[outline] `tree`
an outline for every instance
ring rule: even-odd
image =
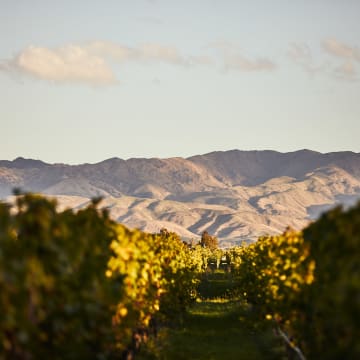
[[[203,231],[201,239],[200,244],[202,247],[210,248],[209,249],[213,250],[218,248],[218,240],[216,236],[211,236],[207,231]]]

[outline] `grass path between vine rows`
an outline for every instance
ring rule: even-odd
[[[204,280],[200,286],[200,294],[202,298],[194,304],[185,315],[181,324],[172,328],[165,328],[161,330],[156,340],[152,341],[144,352],[140,354],[139,359],[182,360],[229,360],[233,359],[242,360],[279,360],[286,359],[283,344],[279,338],[275,336],[271,328],[271,324],[257,321],[250,307],[243,303],[228,296],[232,284],[225,274],[217,273]]]

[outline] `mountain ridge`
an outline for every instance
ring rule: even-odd
[[[79,197],[84,205],[91,197],[103,196],[103,207],[110,207],[111,217],[131,227],[138,227],[147,231],[156,231],[162,226],[171,227],[185,237],[198,237],[204,229],[215,234],[224,242],[253,239],[262,234],[280,232],[289,225],[299,229],[318,216],[322,210],[339,203],[350,205],[360,198],[360,154],[350,151],[322,153],[305,149],[286,153],[269,150],[244,151],[240,150],[218,151],[186,158],[179,157],[167,158],[132,158],[125,160],[115,157],[92,164],[69,165],[65,164],[49,164],[39,160],[19,158],[12,161],[0,159],[0,199],[10,197],[13,188],[37,192],[56,197],[71,207],[78,207]]]

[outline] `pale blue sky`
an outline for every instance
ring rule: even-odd
[[[360,151],[360,0],[197,0],[187,1],[158,0],[76,1],[0,0],[0,120],[1,128],[0,159],[11,159],[21,156],[52,162],[80,163],[100,161],[110,157],[156,157],[187,156],[219,150],[244,149],[291,151],[306,148],[323,152],[345,150]]]

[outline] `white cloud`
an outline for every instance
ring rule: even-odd
[[[38,78],[59,83],[71,82],[91,84],[92,85],[108,85],[116,82],[115,75],[103,58],[90,54],[82,47],[74,45],[69,45],[55,49],[51,49],[42,47],[30,46],[25,49],[11,59],[3,63],[3,67],[8,71],[14,71],[26,74]]]

